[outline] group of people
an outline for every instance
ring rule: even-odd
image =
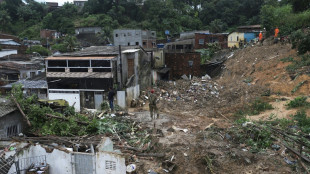
[[[280,32],[278,27],[276,27],[274,31],[274,39],[277,40],[278,40],[278,38],[279,32]],[[259,36],[259,41],[261,44],[262,45],[263,45],[264,37],[262,31],[260,31]]]
[[[157,97],[154,92],[155,92],[154,89],[151,89],[150,91],[148,101],[149,99],[149,105],[150,115],[151,119],[155,119],[159,117],[159,115],[157,105]],[[114,99],[115,93],[113,89],[114,88],[109,88],[108,97],[109,105],[112,113],[114,110]]]

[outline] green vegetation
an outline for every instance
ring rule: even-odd
[[[307,81],[303,81],[301,82],[295,87],[294,88],[291,92],[294,93]]]
[[[266,110],[268,110],[273,109],[272,105],[266,102],[261,99],[256,99],[255,101],[250,104],[245,106],[244,108],[239,110],[239,111],[234,114],[237,117],[242,117],[248,115],[257,115]]]
[[[129,120],[122,117],[110,117],[106,115],[104,118],[98,119],[98,118],[81,114],[75,112],[74,107],[68,106],[64,108],[62,113],[56,112],[51,108],[46,106],[42,106],[35,95],[25,98],[23,94],[21,86],[14,86],[11,93],[19,104],[24,112],[27,116],[31,124],[28,131],[32,134],[40,136],[48,135],[65,136],[78,136],[99,134],[108,135],[116,135],[116,136],[126,140],[127,144],[133,147],[144,148],[144,145],[151,141],[151,136],[149,136],[149,130],[143,128],[135,122]],[[50,117],[46,114],[53,115],[59,118]]]
[[[208,48],[206,49],[199,49],[195,51],[201,53],[201,64],[204,64],[209,62],[216,52],[220,50],[220,45],[219,47],[218,43],[210,43],[209,45],[208,43]]]
[[[280,61],[285,62],[294,62],[294,58],[290,57],[288,57],[280,59]]]
[[[296,97],[293,101],[292,99],[288,104],[287,103],[288,109],[302,107],[309,106],[310,103],[306,101],[307,99],[307,97],[303,96],[298,96],[300,97]]]
[[[288,65],[286,68],[287,71],[291,73],[296,73],[297,70],[305,66],[310,66],[310,55],[303,55],[298,59],[293,61],[292,64]]]
[[[0,30],[6,32],[30,39],[34,39],[38,37],[34,31],[38,28],[54,29],[64,34],[74,34],[74,27],[98,26],[103,27],[103,33],[104,37],[111,37],[111,30],[118,28],[137,28],[153,30],[157,31],[158,38],[165,38],[164,30],[169,30],[172,36],[182,31],[203,30],[207,29],[213,32],[227,32],[232,31],[238,26],[243,25],[262,24],[270,34],[276,26],[279,26],[281,35],[286,35],[293,31],[308,26],[310,22],[309,18],[310,12],[307,4],[302,1],[290,0],[281,1],[271,0],[237,0],[232,2],[231,0],[203,0],[199,1],[195,0],[146,0],[143,5],[138,5],[132,1],[121,0],[117,1],[109,0],[88,0],[85,4],[84,8],[80,10],[72,4],[66,3],[60,8],[52,11],[48,10],[47,5],[31,0],[25,0],[25,4],[20,0],[4,0],[1,5],[0,10]]]
[[[35,46],[32,46],[28,48],[27,47],[26,53],[29,54],[33,54],[33,52],[37,52],[38,53],[42,56],[47,56],[51,54],[51,53],[47,48],[37,45],[33,45]]]

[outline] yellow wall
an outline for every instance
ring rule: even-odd
[[[234,32],[228,35],[228,47],[231,48],[235,46],[237,48],[239,48],[239,43],[240,41],[244,41],[244,33]],[[237,39],[238,37],[238,41]]]

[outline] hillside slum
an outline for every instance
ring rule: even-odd
[[[24,100],[13,94],[20,106],[28,117],[38,114],[46,116],[40,118],[44,125],[32,125],[33,136],[20,135],[14,139],[14,143],[1,145],[1,163],[10,164],[10,169],[16,167],[16,163],[8,153],[14,151],[29,149],[41,146],[45,148],[44,155],[51,160],[51,153],[60,151],[69,154],[70,160],[75,153],[92,154],[103,152],[110,154],[116,158],[120,158],[119,163],[113,163],[113,157],[105,161],[105,169],[112,173],[118,168],[129,173],[264,173],[309,173],[309,129],[308,124],[309,104],[308,93],[310,85],[306,67],[292,69],[292,65],[296,65],[302,60],[295,50],[291,49],[291,44],[273,44],[271,40],[266,40],[265,45],[249,45],[242,49],[235,50],[232,55],[223,64],[219,75],[211,78],[207,75],[190,79],[185,76],[175,81],[159,81],[154,87],[155,93],[158,97],[159,118],[154,120],[150,119],[148,104],[148,91],[144,91],[138,100],[132,102],[132,107],[127,110],[116,109],[116,113],[112,115],[107,111],[96,113],[85,113],[77,114],[66,108],[62,115],[47,108],[31,114],[27,109],[34,107],[31,99]],[[100,142],[105,137],[109,137],[108,143]],[[50,136],[50,134],[59,134],[63,136]],[[28,145],[19,145],[26,142]],[[74,170],[80,170],[78,166]]]

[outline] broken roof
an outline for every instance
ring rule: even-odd
[[[27,89],[47,89],[47,81],[43,80],[32,81],[28,80],[21,80],[10,84],[8,84],[4,86],[1,87],[4,88],[12,88],[13,85],[22,85],[22,88]]]
[[[17,110],[17,108],[9,99],[1,98],[0,99],[0,117],[2,117],[16,110]]]
[[[69,56],[65,57],[49,57],[44,60],[109,60],[115,58],[115,56],[99,57],[88,57],[90,56],[86,57],[72,57]]]
[[[90,46],[92,47],[88,47],[82,50],[70,53],[64,53],[59,55],[55,55],[55,57],[68,57],[66,56],[74,57],[78,57],[95,56],[115,56],[119,55],[119,47],[117,46]],[[122,46],[121,49],[122,51],[130,49],[142,49],[138,46]]]

